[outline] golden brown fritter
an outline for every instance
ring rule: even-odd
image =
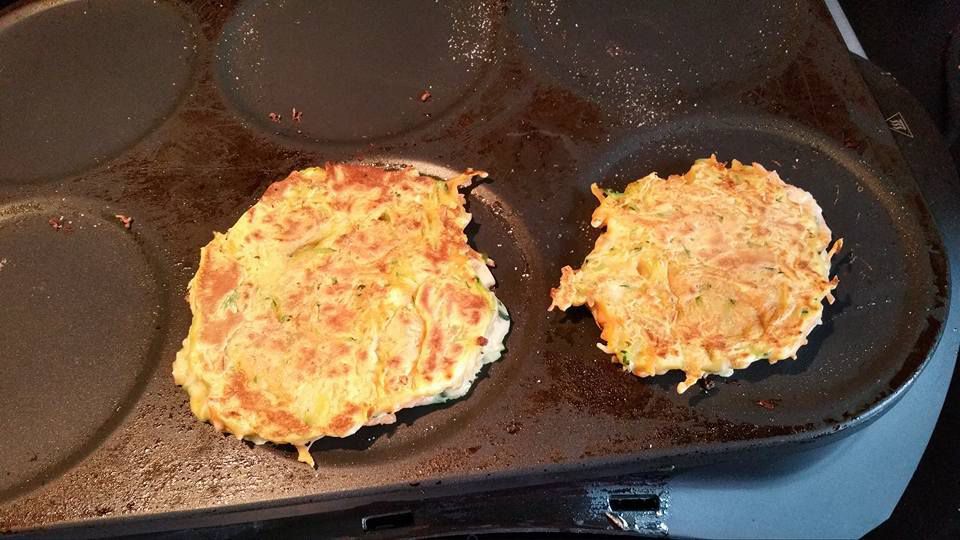
[[[607,227],[579,270],[564,267],[559,288],[552,290],[553,306],[563,310],[576,305],[588,305],[602,329],[600,349],[611,354],[630,372],[641,377],[662,374],[674,369],[684,370],[686,378],[677,388],[681,393],[709,373],[727,376],[761,358],[771,363],[794,357],[812,329],[821,322],[822,300],[834,301],[831,294],[839,279],[829,277],[831,257],[843,246],[839,239],[828,252],[831,234],[813,197],[757,164],[749,166],[734,160],[730,169],[713,157],[696,161],[688,173],[663,179],[654,173],[628,185],[623,193],[591,188],[600,203],[591,220],[594,228]]]
[[[468,246],[463,230],[470,220],[459,188],[481,173],[470,171],[445,182],[421,175],[413,168],[391,171],[373,167],[331,164],[299,171],[276,183],[224,234],[218,234],[201,252],[200,266],[188,289],[193,322],[174,364],[174,379],[188,391],[193,412],[219,429],[256,442],[290,443],[298,447],[301,461],[314,463],[306,447],[313,441],[324,436],[346,437],[365,425],[393,422],[399,409],[457,398],[467,393],[482,364],[498,359],[509,322],[504,308],[490,290],[494,283],[482,256]]]

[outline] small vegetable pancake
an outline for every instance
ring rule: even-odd
[[[697,160],[687,173],[663,179],[653,173],[628,185],[623,193],[600,190],[595,183],[590,188],[601,204],[592,215],[592,227],[607,227],[579,271],[564,266],[559,288],[551,290],[553,309],[587,304],[602,329],[600,349],[615,356],[627,371],[641,377],[658,375],[677,368],[687,373],[677,390],[680,394],[707,374],[727,376],[761,358],[771,363],[794,357],[814,327],[821,323],[822,299],[833,302],[832,292],[839,280],[829,277],[831,257],[843,247],[839,239],[827,250],[832,235],[814,198],[808,192],[788,184],[759,164],[748,166],[734,160],[730,169],[713,157]]]
[[[201,250],[200,265],[188,288],[193,322],[173,365],[174,378],[189,394],[191,408],[199,419],[211,422],[215,428],[255,442],[290,443],[298,448],[300,460],[314,466],[308,447],[318,437],[347,437],[363,426],[395,422],[394,413],[402,409],[459,398],[467,393],[482,366],[499,358],[510,323],[506,310],[490,289],[495,284],[484,257],[471,248],[463,231],[470,218],[458,189],[484,173],[471,170],[445,181],[423,176],[412,168],[391,171],[367,166],[331,165],[294,172],[274,185],[224,234],[219,233]]]

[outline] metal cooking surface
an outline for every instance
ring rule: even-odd
[[[236,105],[245,119],[268,131],[276,130],[292,139],[350,143],[400,134],[430,123],[433,116],[442,114],[474,91],[491,55],[490,50],[497,35],[490,19],[494,11],[488,4],[447,6],[407,0],[382,5],[352,2],[288,2],[278,9],[278,3],[265,0],[243,4],[225,26],[215,52],[219,64],[214,69],[221,90],[229,102]],[[419,98],[423,90],[441,89],[423,103]],[[299,122],[291,121],[293,106],[305,112]],[[273,111],[281,116],[280,125],[272,124],[268,116]],[[417,24],[400,23],[415,11]]]
[[[352,3],[289,1],[136,5],[87,1],[17,6],[0,15],[0,55],[0,276],[0,370],[0,421],[14,430],[0,442],[0,530],[97,517],[158,513],[244,503],[273,504],[286,497],[329,498],[352,490],[422,489],[480,478],[537,479],[562,471],[618,472],[713,459],[739,450],[807,441],[872,418],[915,375],[939,336],[947,288],[941,242],[880,115],[820,5],[804,2],[712,14],[637,3],[569,4],[549,2],[398,3],[376,10]],[[496,260],[497,293],[515,318],[504,358],[485,370],[467,399],[401,412],[396,425],[365,428],[350,438],[322,440],[313,446],[316,472],[297,462],[290,447],[252,447],[196,421],[169,368],[191,319],[183,297],[203,244],[231,225],[271,182],[307,165],[348,159],[418,165],[426,173],[444,174],[470,166],[490,171],[491,179],[469,190],[470,242]],[[595,347],[600,332],[586,310],[545,313],[561,265],[578,265],[593,245],[591,181],[618,188],[652,170],[677,174],[713,151],[722,159],[757,160],[815,195],[835,235],[844,237],[838,297],[796,362],[751,366],[705,394],[698,387],[677,396],[678,373],[646,380],[627,376]],[[114,214],[135,218],[127,230]]]
[[[98,203],[82,209],[44,201],[27,205],[0,207],[0,260],[2,271],[0,290],[4,312],[0,329],[4,359],[0,390],[3,404],[0,421],[4,429],[2,449],[5,475],[0,478],[0,491],[58,472],[64,463],[96,447],[121,418],[116,414],[121,405],[137,397],[152,367],[151,357],[159,353],[156,336],[162,322],[160,312],[161,282],[140,247],[113,216],[98,215]],[[90,286],[100,282],[109,286]]]
[[[746,89],[784,69],[800,53],[811,27],[804,16],[803,4],[758,3],[735,6],[719,3],[706,3],[693,9],[679,9],[669,0],[646,1],[640,10],[630,0],[612,0],[599,7],[588,2],[520,2],[512,13],[525,54],[564,85],[617,111],[623,119],[641,122],[655,113],[653,109],[682,100]],[[736,57],[724,56],[727,51],[737,51]],[[714,50],[704,50],[707,43]]]
[[[0,104],[3,127],[0,131],[0,179],[4,182],[24,182],[40,179],[62,180],[64,176],[97,167],[144,136],[171,113],[182,93],[191,82],[192,37],[189,25],[175,7],[136,0],[112,6],[97,2],[76,4],[41,3],[8,13],[0,23],[0,47],[3,51],[0,83],[5,95]]]

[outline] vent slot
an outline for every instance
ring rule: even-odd
[[[610,496],[608,502],[611,511],[618,512],[658,512],[660,509],[660,499],[658,495],[644,494],[619,494]]]
[[[362,518],[361,524],[364,531],[372,531],[408,527],[414,525],[414,517],[412,511],[403,511],[401,512],[388,513],[368,516]]]

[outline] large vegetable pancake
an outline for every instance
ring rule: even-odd
[[[365,425],[395,422],[395,411],[462,397],[469,389],[483,364],[499,359],[509,325],[507,311],[490,290],[494,283],[485,258],[470,247],[463,231],[470,218],[458,189],[484,173],[470,171],[445,181],[423,176],[415,169],[387,170],[367,166],[330,165],[295,172],[273,186],[224,234],[218,234],[201,250],[200,266],[188,289],[193,322],[173,365],[174,380],[189,392],[192,412],[218,429],[255,442],[293,443],[299,450],[300,460],[314,465],[308,447],[312,441],[325,436],[346,437]]]
[[[677,368],[687,375],[677,388],[681,393],[707,374],[727,376],[761,358],[772,363],[795,356],[821,318],[823,298],[831,302],[838,279],[829,277],[831,258],[843,246],[840,239],[827,251],[832,236],[812,195],[781,180],[777,173],[758,164],[744,165],[734,159],[729,169],[713,157],[696,161],[688,173],[663,179],[653,173],[628,185],[623,193],[590,188],[601,203],[592,215],[592,227],[607,227],[579,270],[564,267],[559,288],[552,290],[553,308],[587,305],[602,328],[600,347],[633,374],[642,377],[662,374]]]

